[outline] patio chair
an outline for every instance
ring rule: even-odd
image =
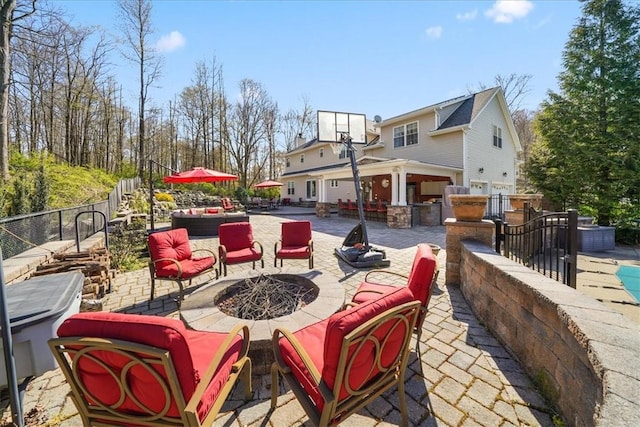
[[[387,220],[387,207],[380,198],[379,200],[378,198],[377,205],[377,212],[378,216],[382,221],[386,222]]]
[[[254,270],[256,261],[261,261],[261,268],[264,268],[263,251],[262,245],[253,239],[252,228],[250,222],[237,222],[235,223],[227,223],[219,225],[219,273],[222,272],[223,276],[227,276],[227,265],[252,262]]]
[[[274,244],[274,267],[277,267],[277,261],[280,260],[281,268],[283,264],[283,259],[309,259],[309,269],[313,269],[313,245],[311,223],[310,221],[292,221],[281,223],[281,237],[279,241]]]
[[[73,315],[63,322],[57,332],[59,337],[47,341],[71,389],[71,396],[85,426],[109,425],[128,426],[211,426],[224,402],[241,375],[244,383],[244,399],[251,400],[251,362],[248,356],[249,332],[247,325],[238,325],[229,333],[204,332],[188,330],[180,320],[155,316],[102,312],[86,312]]]
[[[419,310],[419,304],[407,288],[399,288],[376,299],[334,314],[330,317],[292,333],[283,329],[275,329],[273,336],[275,361],[272,365],[271,408],[275,407],[279,388],[278,373],[284,378],[305,411],[312,424],[318,426],[336,425],[396,385],[403,425],[408,426],[408,420],[404,384],[411,335]]]
[[[235,208],[231,199],[227,198],[222,198],[221,200],[222,206],[225,212],[228,211],[233,211]]]
[[[191,250],[187,228],[179,228],[171,230],[153,233],[148,236],[148,246],[150,259],[148,264],[151,278],[151,289],[150,300],[154,300],[155,286],[156,280],[166,280],[176,282],[179,287],[178,306],[182,302],[184,289],[183,281],[187,280],[190,287],[193,279],[212,270],[216,271],[216,280],[219,272],[214,268],[216,261],[216,257],[213,251],[206,249]],[[204,253],[208,256],[198,258],[193,255],[199,252]]]
[[[338,211],[339,215],[344,216],[346,216],[348,206],[347,203],[343,202],[341,198],[339,198],[338,201]]]
[[[349,199],[347,199],[347,209],[346,213],[348,217],[355,216],[353,217],[358,216],[358,205]]]
[[[374,270],[370,271],[365,275],[364,282],[359,285],[351,301],[350,305],[356,305],[377,298],[381,295],[398,288],[387,283],[380,283],[369,277],[389,275],[406,281],[406,286],[421,303],[420,313],[415,327],[417,336],[417,343],[419,343],[423,324],[425,318],[432,293],[437,277],[437,262],[430,245],[426,244],[419,244],[415,254],[411,270],[408,277],[401,274],[386,270]]]
[[[373,205],[370,200],[367,200],[363,209],[368,220],[373,220],[377,219],[377,207],[374,203]]]

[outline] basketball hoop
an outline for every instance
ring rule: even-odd
[[[344,146],[342,143],[336,142],[335,143],[331,143],[329,144],[332,151],[335,155],[339,155],[342,151]]]

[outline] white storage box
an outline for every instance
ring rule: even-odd
[[[7,286],[5,290],[10,321],[16,370],[18,380],[31,376],[37,376],[57,367],[54,356],[48,346],[47,341],[56,336],[57,327],[68,317],[79,312],[84,276],[80,271],[42,276],[20,282]],[[6,387],[8,383],[4,358],[0,356],[0,388]],[[0,351],[3,344],[0,340]]]

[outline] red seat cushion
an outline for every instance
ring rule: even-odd
[[[390,308],[415,300],[411,292],[406,287],[401,287],[358,306],[334,314],[330,318],[301,329],[293,334],[300,343],[330,389],[334,388],[341,350],[345,336],[361,325]],[[279,344],[283,357],[295,376],[317,406],[320,412],[324,406],[324,402],[318,390],[299,356],[285,339],[280,339]],[[369,342],[356,354],[352,348],[346,359],[352,363],[350,384],[353,389],[358,389],[380,372],[374,364],[372,346]],[[400,328],[391,329],[386,324],[376,330],[375,336],[381,339],[385,336],[386,342],[381,360],[385,367],[394,360],[403,341],[405,332]],[[338,400],[344,400],[350,394],[342,386]]]
[[[356,293],[351,301],[358,304],[361,304],[372,299],[377,298],[382,294],[385,294],[394,290],[398,288],[395,286],[373,283],[366,282],[362,282],[357,289]]]
[[[193,277],[210,268],[215,264],[215,257],[206,257],[204,258],[182,260],[180,263],[182,270],[182,274],[179,278],[187,279]],[[156,276],[159,277],[168,277],[166,278],[178,277],[178,268],[175,263],[171,263],[155,270]]]
[[[261,253],[252,247],[248,248],[232,251],[227,251],[226,260],[226,264],[234,264],[247,262],[261,260]]]
[[[222,333],[204,332],[187,330],[181,320],[152,316],[102,312],[87,313],[72,315],[62,323],[57,332],[59,337],[93,337],[123,340],[143,344],[168,350],[171,356],[181,390],[185,401],[191,398],[200,379],[206,370],[226,335]],[[82,380],[97,401],[107,404],[112,404],[120,398],[120,393],[110,373],[100,364],[84,358],[78,368]],[[141,367],[133,367],[128,376],[128,383],[136,399],[153,411],[158,412],[165,406],[164,396],[157,380],[149,371]],[[229,377],[233,363],[237,361],[242,345],[242,338],[237,336],[219,366],[214,379],[209,387],[198,410],[200,419],[208,412],[220,390]],[[120,354],[103,350],[91,352],[93,356],[118,373],[131,360]],[[136,402],[127,397],[120,410],[144,413]],[[167,415],[175,417],[181,416],[173,400]],[[157,373],[166,379],[166,373],[158,367]]]
[[[251,247],[253,241],[252,228],[250,223],[246,222],[239,222],[235,223],[231,223],[221,224],[219,227],[219,240],[220,244],[225,246],[227,252],[231,252]]]
[[[220,211],[219,210],[218,208],[207,208],[206,211],[206,213],[211,214],[216,214]]]
[[[283,247],[277,251],[277,258],[298,259],[302,259],[309,258],[310,254],[309,246],[306,245],[301,247]]]
[[[192,254],[189,242],[188,233],[185,227],[161,232],[151,233],[148,238],[148,243],[150,254],[152,260],[164,258],[174,259],[180,261],[191,258]],[[174,263],[170,261],[156,263],[156,270]]]

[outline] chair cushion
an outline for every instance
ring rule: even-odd
[[[308,246],[309,242],[312,238],[311,227],[310,221],[293,221],[291,222],[284,222],[281,226],[281,234],[282,246],[283,248],[290,247],[297,247]]]
[[[226,264],[235,264],[253,261],[257,261],[261,259],[261,253],[252,247],[227,252],[226,259]]]
[[[219,244],[225,246],[228,253],[231,252],[251,247],[253,241],[252,228],[250,223],[246,222],[238,222],[234,223],[227,223],[219,225]]]
[[[215,257],[207,257],[203,258],[182,260],[180,263],[182,270],[182,274],[179,278],[186,279],[194,277],[206,270],[212,267],[215,263]],[[178,278],[178,266],[174,263],[169,263],[171,264],[161,266],[155,270],[156,277],[167,278]]]
[[[189,242],[188,233],[186,228],[180,228],[161,232],[151,233],[148,238],[148,243],[150,254],[152,260],[164,258],[174,259],[180,261],[191,258],[192,254]],[[173,264],[171,261],[164,261],[156,264],[155,269],[161,269],[166,266]]]
[[[415,255],[411,271],[407,281],[407,286],[413,293],[415,298],[421,301],[422,305],[426,307],[429,301],[431,294],[431,286],[436,268],[437,262],[430,245],[426,244],[419,244]]]
[[[336,313],[327,319],[308,326],[298,331],[293,334],[300,343],[330,389],[334,387],[344,337],[361,325],[388,309],[415,300],[412,294],[406,287],[401,287],[370,301],[352,308]],[[324,406],[324,402],[308,371],[304,366],[300,357],[285,339],[280,339],[279,343],[281,352],[286,364],[292,369],[292,373],[296,378],[316,405],[320,412]],[[380,372],[373,364],[371,344],[367,344],[357,355],[351,350],[346,360],[353,362],[353,366],[351,370],[352,376],[349,380],[352,388],[356,389],[363,385],[371,378]],[[404,331],[397,327],[388,339],[382,359],[383,364],[388,363],[390,359],[394,359],[404,337]],[[389,328],[382,327],[374,334],[380,338],[390,333]],[[349,396],[347,391],[343,386],[338,399],[341,400]]]
[[[63,322],[57,332],[59,337],[93,337],[123,340],[169,350],[181,390],[185,401],[189,400],[193,394],[201,376],[205,373],[219,346],[226,337],[223,333],[204,332],[187,330],[181,320],[152,316],[102,312],[74,314]],[[84,359],[78,368],[83,376],[82,380],[98,401],[105,403],[115,403],[120,397],[119,391],[110,374],[100,364]],[[141,367],[131,369],[128,382],[135,397],[144,405],[156,412],[160,412],[166,403],[158,382],[150,372]],[[242,346],[242,338],[238,335],[221,362],[213,380],[202,400],[198,413],[201,418],[212,406],[219,391],[229,377],[231,366],[237,359]],[[103,351],[97,351],[91,354],[118,372],[130,359],[116,353]],[[120,409],[141,412],[140,407],[128,397]],[[167,415],[175,417],[181,416],[173,400]],[[162,369],[158,369],[157,373],[166,378],[166,374]]]
[[[352,300],[353,303],[361,304],[372,299],[378,298],[382,295],[397,289],[397,287],[395,286],[366,282],[362,282],[357,289]]]
[[[283,247],[277,251],[276,258],[298,259],[302,259],[309,258],[310,254],[309,246],[306,245],[302,246],[297,246],[299,247],[291,246]]]

